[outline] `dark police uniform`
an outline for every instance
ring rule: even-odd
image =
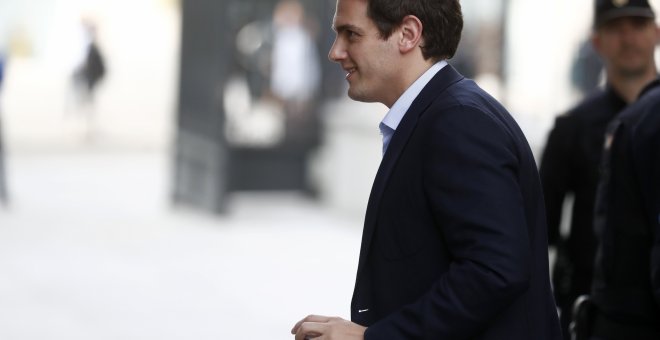
[[[553,273],[553,280],[556,300],[562,311],[561,320],[565,338],[568,337],[568,325],[570,321],[573,301],[580,295],[589,291],[593,273],[593,262],[595,250],[595,238],[593,234],[593,211],[598,178],[598,164],[602,149],[603,136],[608,122],[627,105],[611,86],[603,91],[591,96],[567,115],[557,119],[555,128],[550,135],[546,149],[542,159],[540,173],[544,187],[548,217],[549,243],[558,245],[558,254]],[[655,14],[647,0],[594,0],[594,30],[613,20],[624,17],[642,17],[651,19],[655,18]],[[570,235],[565,241],[560,239],[559,227],[564,196],[570,191],[575,195]]]
[[[571,319],[571,307],[575,299],[580,295],[589,293],[591,287],[596,241],[593,231],[593,220],[594,204],[598,180],[598,168],[607,124],[628,104],[614,90],[610,85],[592,94],[581,103],[564,115],[558,117],[548,139],[540,166],[540,172],[544,193],[548,220],[549,244],[558,246],[557,258],[553,270],[553,284],[556,301],[562,312],[561,320],[564,337],[568,339],[568,325]],[[574,196],[570,233],[564,240],[560,235],[560,224],[564,197],[571,192]]]
[[[605,339],[660,339],[660,81],[656,80],[645,88],[639,100],[627,108],[609,126],[603,155],[602,172],[596,204],[595,227],[599,242],[592,292],[592,299],[597,309],[592,335]]]

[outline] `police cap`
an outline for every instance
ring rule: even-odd
[[[649,4],[648,0],[595,0],[595,14],[594,27],[599,27],[609,20],[624,17],[636,17],[655,18],[655,13]]]

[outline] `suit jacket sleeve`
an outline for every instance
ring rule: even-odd
[[[476,108],[459,106],[434,116],[430,124],[424,123],[423,132],[428,134],[423,171],[427,200],[435,220],[445,239],[452,261],[449,271],[442,275],[420,299],[370,326],[365,335],[365,339],[450,339],[474,337],[527,289],[530,280],[531,244],[518,174],[520,170],[519,152],[515,140],[502,123],[488,113]]]

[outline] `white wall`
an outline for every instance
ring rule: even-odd
[[[547,129],[551,127],[554,116],[564,111],[578,99],[578,95],[572,88],[570,81],[570,65],[577,52],[578,44],[588,36],[591,21],[592,1],[559,0],[555,1],[525,0],[510,0],[506,41],[506,53],[508,57],[506,61],[507,80],[504,101],[506,106],[519,122],[538,158],[545,142]]]

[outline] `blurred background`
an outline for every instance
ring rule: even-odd
[[[343,71],[325,58],[335,36],[330,28],[336,2],[327,0],[0,0],[0,317],[0,339],[290,339],[289,330],[297,320],[311,313],[349,317],[349,306],[360,243],[362,220],[371,184],[382,154],[378,123],[388,109],[381,104],[356,103],[347,98]],[[538,159],[553,119],[602,82],[601,65],[588,44],[592,14],[591,1],[462,0],[466,25],[459,51],[450,63],[500,100],[520,123]]]

